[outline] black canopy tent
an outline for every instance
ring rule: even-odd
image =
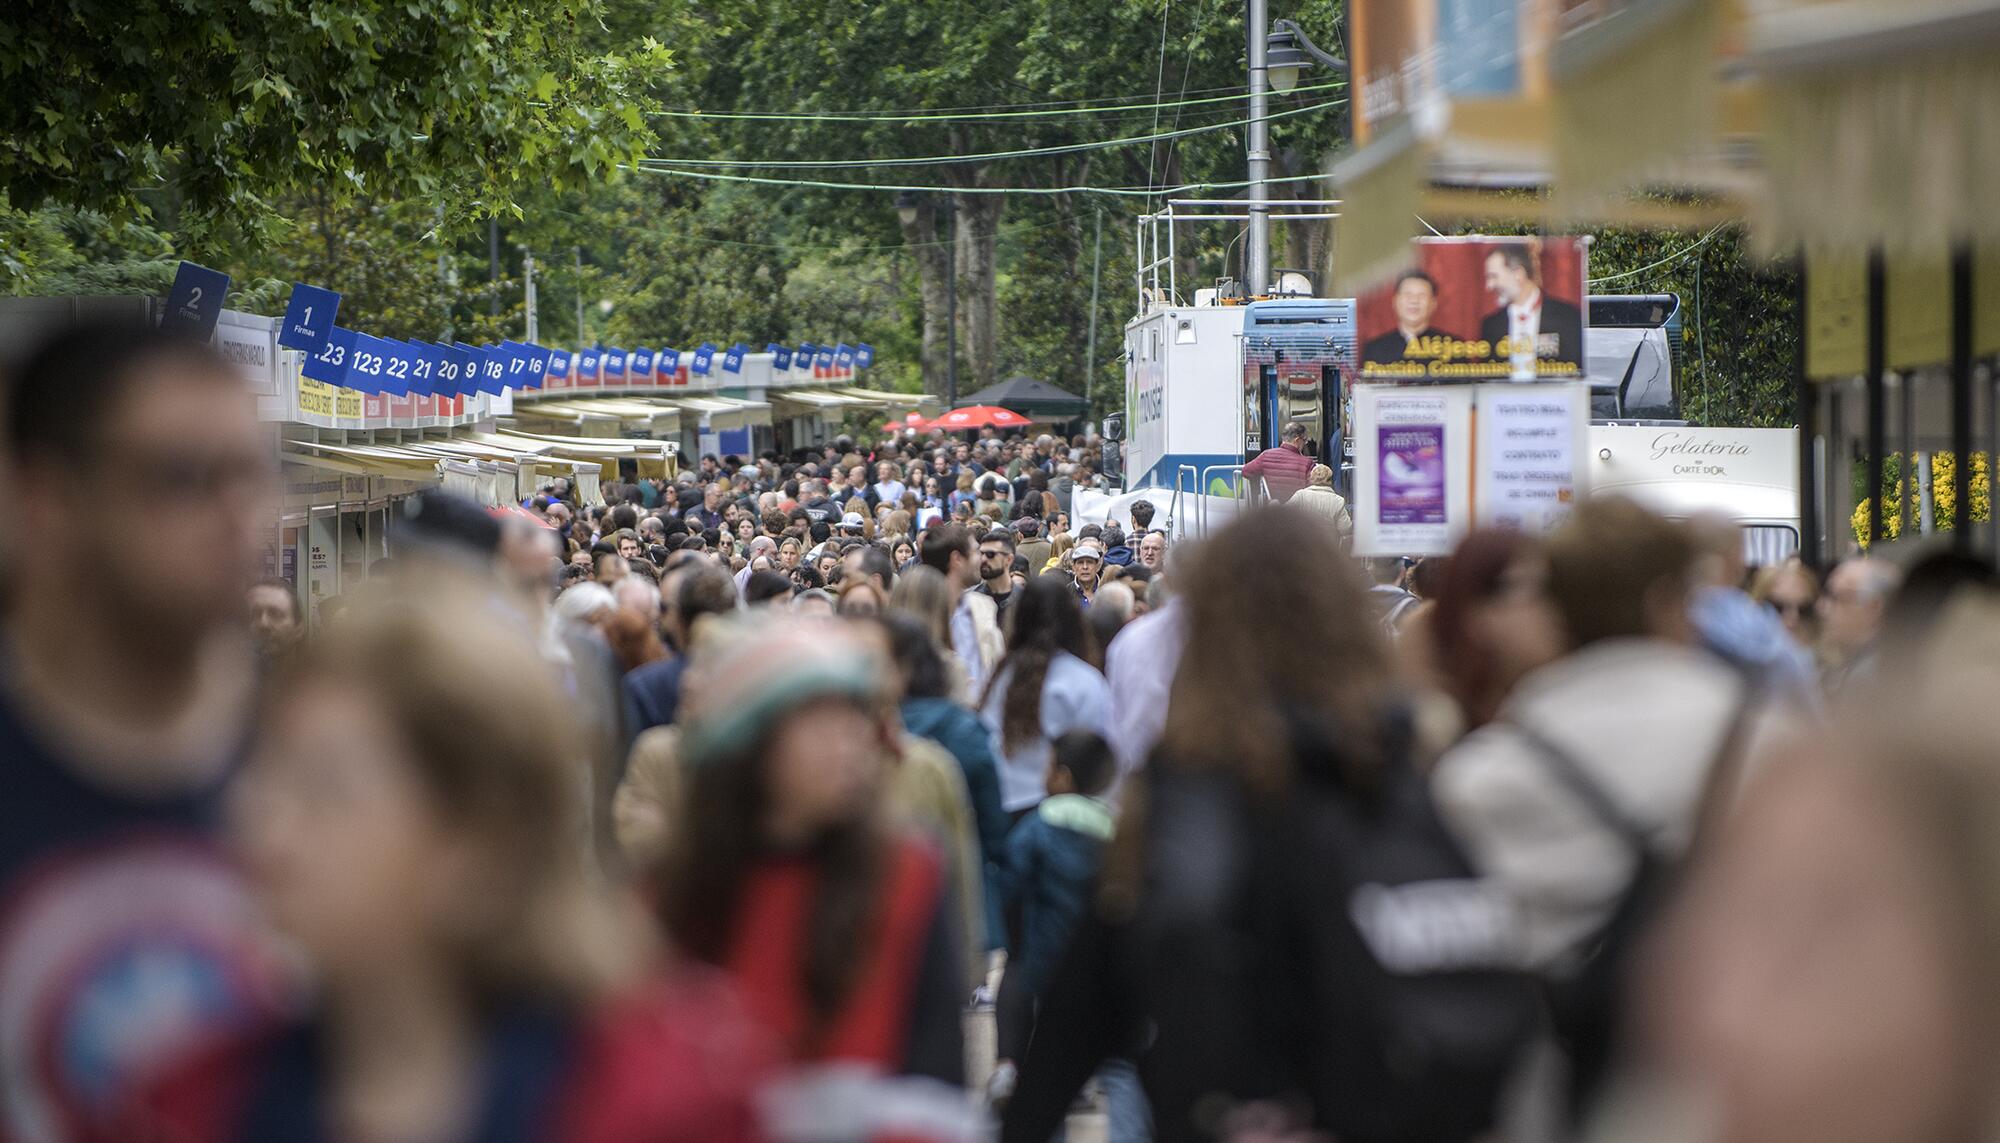
[[[1016,376],[962,398],[961,405],[989,405],[1002,407],[1039,421],[1067,420],[1086,416],[1089,403],[1082,397],[1045,382],[1022,376]]]

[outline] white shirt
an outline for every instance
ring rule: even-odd
[[[1170,691],[1186,641],[1185,609],[1177,598],[1128,624],[1111,642],[1105,658],[1110,697],[1110,736],[1121,780],[1142,765],[1163,733]]]
[[[972,610],[974,605],[962,593],[950,619],[951,648],[965,667],[969,696],[976,700],[983,692],[986,679],[986,670],[980,648],[978,626]]]
[[[1041,733],[1010,755],[1005,749],[1003,727],[1006,684],[1011,681],[1011,666],[1001,672],[999,681],[979,713],[988,730],[993,754],[998,761],[1003,809],[1010,813],[1034,806],[1044,797],[1053,740],[1074,729],[1105,733],[1111,702],[1104,678],[1092,665],[1066,652],[1058,652],[1051,658],[1041,693]]]
[[[1510,357],[1513,378],[1517,380],[1532,380],[1535,376],[1542,294],[1538,289],[1528,299],[1508,306]]]

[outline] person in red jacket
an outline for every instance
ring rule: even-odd
[[[841,622],[765,617],[708,628],[699,636],[681,711],[679,744],[688,784],[662,884],[667,933],[685,954],[731,972],[755,1017],[779,1036],[792,1066],[766,1099],[772,1133],[781,1137],[970,1141],[979,1129],[963,1090],[963,953],[943,865],[931,845],[891,823],[887,768],[898,752],[897,683],[883,645]]]
[[[1261,478],[1268,489],[1273,503],[1284,503],[1307,484],[1314,460],[1305,453],[1307,430],[1303,422],[1291,421],[1284,426],[1279,447],[1264,450],[1242,468],[1244,478],[1253,484]]]
[[[315,1011],[213,1044],[152,1079],[103,1138],[127,1143],[426,1140],[460,1143],[736,1143],[764,1138],[754,1098],[777,1052],[719,973],[698,969],[647,979],[644,915],[586,878],[582,803],[566,708],[531,645],[493,606],[437,601],[493,599],[472,583],[426,586],[421,599],[361,601],[274,683],[260,742],[232,797],[234,833],[268,913],[306,959],[318,985]]]

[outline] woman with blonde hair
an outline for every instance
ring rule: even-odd
[[[907,614],[918,620],[939,648],[952,648],[950,621],[958,601],[943,573],[928,565],[918,565],[898,575],[890,596],[890,610]],[[969,687],[965,665],[956,655],[945,655],[945,663],[950,682],[948,696],[956,702],[968,701]]]
[[[1820,578],[1795,555],[1780,563],[1758,569],[1752,577],[1749,593],[1754,601],[1773,609],[1788,633],[1801,646],[1812,647],[1816,634],[1815,609],[1820,593]]]
[[[977,495],[974,489],[974,477],[968,469],[958,474],[955,489],[947,499],[947,509],[955,514],[960,505],[977,501]]]
[[[580,829],[583,790],[570,756],[572,709],[529,643],[475,603],[479,586],[467,582],[405,599],[365,599],[344,622],[313,641],[268,693],[263,731],[232,803],[234,832],[272,918],[313,970],[317,1010],[303,1020],[215,1046],[157,1080],[125,1115],[117,1139],[434,1139],[623,1140],[633,1138],[746,1139],[758,1133],[749,1098],[769,1056],[713,978],[684,972],[669,984],[641,984],[645,944],[626,907],[587,877]]]
[[[901,508],[896,508],[888,512],[883,524],[883,531],[886,537],[893,539],[907,537],[911,534],[914,515],[911,511]]]
[[[1068,555],[1075,542],[1074,536],[1066,532],[1055,534],[1051,539],[1051,556],[1041,570],[1046,573],[1065,567]]]

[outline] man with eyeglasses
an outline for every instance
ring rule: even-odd
[[[0,1038],[0,1138],[69,1138],[130,1095],[133,1082],[195,1044],[240,1031],[265,1016],[276,974],[262,947],[255,909],[240,873],[214,834],[225,782],[245,746],[257,679],[244,603],[270,531],[278,480],[274,437],[257,420],[254,395],[228,363],[205,346],[150,327],[112,323],[56,332],[11,369],[0,412],[0,465],[9,492],[0,529],[16,555],[80,551],[73,505],[119,498],[121,537],[140,560],[13,559],[7,573],[10,600],[0,632],[0,758],[6,762],[6,795],[0,798],[0,980],[15,1020]]]
[[[997,621],[1004,625],[1006,617],[1013,601],[1014,587],[1012,569],[1016,548],[1013,533],[1003,528],[995,528],[984,535],[978,545],[980,583],[972,590],[994,599]]]

